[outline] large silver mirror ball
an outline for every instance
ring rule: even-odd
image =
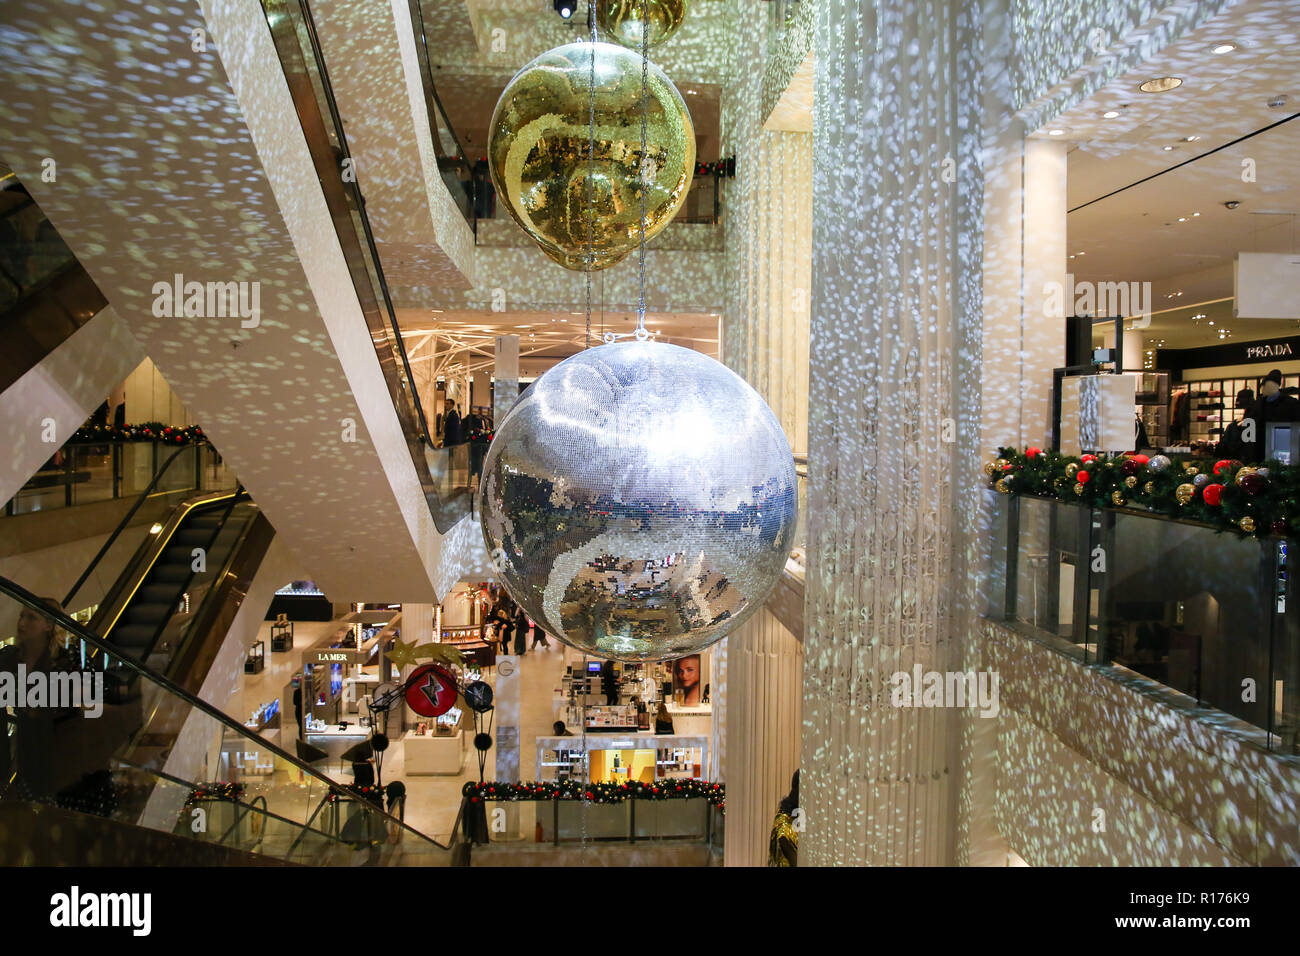
[[[696,652],[718,641],[762,605],[783,570],[797,527],[797,492],[792,453],[781,427],[761,397],[738,375],[702,353],[667,344],[629,341],[586,350],[553,367],[531,386],[500,425],[484,462],[478,506],[487,549],[509,594],[536,623],[568,645],[600,657],[629,661],[669,660]]]

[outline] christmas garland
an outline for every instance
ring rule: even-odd
[[[241,783],[212,782],[197,785],[192,789],[187,802],[187,806],[201,801],[210,800],[237,802],[244,792],[245,785]]]
[[[533,783],[467,782],[462,789],[462,795],[472,803],[485,801],[580,800],[597,804],[617,804],[631,798],[646,800],[686,799],[697,798],[706,799],[719,810],[725,812],[725,785],[692,779],[667,780],[651,784],[634,781],[622,783],[585,783],[570,779],[558,781]]]
[[[1240,536],[1261,538],[1292,535],[1300,531],[1300,468],[1270,461],[1261,466],[1247,466],[1236,460],[1174,459],[1164,455],[1097,455],[1067,456],[1030,447],[1023,452],[1001,447],[996,460],[983,465],[991,487],[1002,493],[1037,496],[1078,503],[1093,508],[1127,508],[1205,524]]]
[[[147,422],[133,425],[90,425],[79,428],[70,439],[70,443],[83,443],[97,444],[121,442],[148,441],[174,445],[197,444],[208,441],[200,426],[177,427],[158,422]]]

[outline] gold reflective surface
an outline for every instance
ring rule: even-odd
[[[639,52],[642,46],[643,22],[643,0],[595,0],[597,23],[600,31],[621,44]],[[648,45],[653,46],[667,39],[679,28],[685,17],[688,6],[687,0],[645,0],[645,15],[649,25]]]
[[[650,239],[669,223],[686,198],[695,169],[695,136],[688,109],[677,89],[658,67],[650,63],[647,73],[647,146],[644,164],[641,155],[641,55],[613,44],[581,42],[555,48],[533,60],[512,79],[495,107],[489,137],[489,166],[498,197],[513,218],[554,259],[569,269],[584,270],[590,230],[593,269],[608,268],[638,247],[641,209],[639,170],[644,166],[648,187],[646,198],[646,239]],[[589,117],[593,48],[595,52],[595,125],[594,160],[589,164]]]

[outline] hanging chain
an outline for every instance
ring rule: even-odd
[[[592,267],[594,260],[594,178],[595,114],[595,67],[597,35],[595,7],[595,0],[588,0],[588,23],[590,32],[591,52],[589,83],[589,126],[588,165],[585,189],[587,212],[587,235],[585,263],[585,304],[586,330],[584,340],[584,350],[590,346],[590,332],[592,304]]]

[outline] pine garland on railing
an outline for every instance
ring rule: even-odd
[[[244,791],[245,787],[244,783],[212,782],[197,785],[192,789],[186,804],[191,805],[201,801],[238,801]]]
[[[147,422],[138,424],[81,426],[72,436],[69,443],[97,444],[123,442],[157,442],[176,445],[197,444],[207,441],[207,437],[199,426],[176,427],[159,422]]]
[[[1300,468],[1270,461],[1261,466],[1247,466],[1236,460],[1174,459],[1164,455],[1070,456],[1030,447],[1023,452],[1001,447],[996,460],[983,465],[991,487],[1002,493],[1053,498],[1097,508],[1125,508],[1203,523],[1242,536],[1261,538],[1300,534]]]
[[[512,801],[579,800],[599,804],[617,804],[634,797],[640,800],[656,800],[702,798],[721,811],[725,812],[725,785],[691,778],[665,780],[650,784],[634,781],[623,783],[586,783],[570,779],[559,781],[529,783],[467,782],[462,789],[462,795],[472,803],[488,801]]]

